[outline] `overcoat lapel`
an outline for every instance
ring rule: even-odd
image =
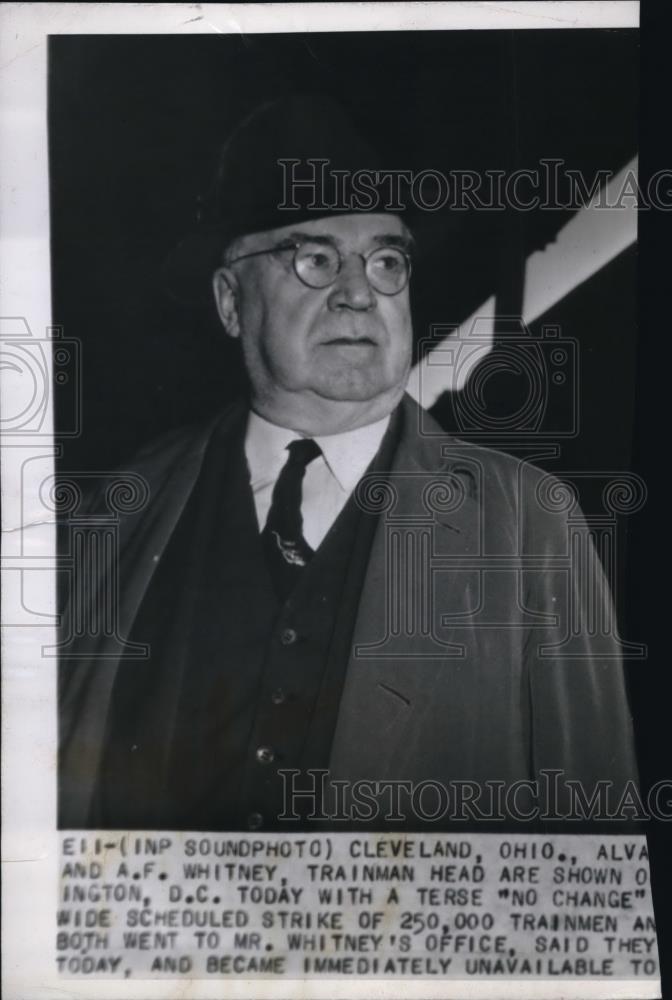
[[[404,422],[401,440],[387,481],[386,508],[380,514],[365,579],[330,762],[332,778],[358,780],[404,774],[404,748],[413,745],[412,734],[422,722],[425,709],[441,689],[441,677],[452,662],[459,668],[465,649],[449,622],[469,613],[470,581],[454,573],[455,585],[442,591],[440,606],[436,603],[431,560],[434,553],[458,565],[460,558],[473,556],[481,545],[479,511],[479,469],[426,414],[422,414],[423,435],[419,431],[421,411],[407,396],[404,401]],[[372,482],[359,492],[380,496],[385,488]]]

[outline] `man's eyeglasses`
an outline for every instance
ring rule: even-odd
[[[275,246],[243,255],[228,261],[227,266],[258,255],[293,250],[293,267],[296,275],[303,284],[313,289],[324,289],[335,282],[342,268],[343,256],[335,245],[329,242],[307,241],[286,241]],[[396,295],[404,289],[409,281],[411,269],[411,259],[408,253],[396,246],[384,245],[375,248],[366,254],[358,254],[364,263],[366,277],[371,287],[377,292],[384,295]]]

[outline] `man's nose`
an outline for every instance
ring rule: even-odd
[[[366,262],[358,254],[352,253],[343,259],[341,268],[334,284],[331,289],[328,301],[329,307],[334,310],[346,308],[357,310],[367,310],[373,308],[376,303],[376,296],[369,283],[366,273]]]

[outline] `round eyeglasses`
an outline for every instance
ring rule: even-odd
[[[303,284],[314,289],[322,289],[334,284],[341,270],[344,258],[337,247],[330,242],[308,240],[300,242],[287,241],[268,248],[243,255],[226,262],[227,266],[255,256],[293,250],[293,268],[296,275]],[[396,295],[406,287],[410,278],[411,266],[410,256],[398,246],[384,245],[373,249],[366,254],[357,254],[364,263],[366,278],[372,288],[382,295]]]

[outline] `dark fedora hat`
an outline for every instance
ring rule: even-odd
[[[221,261],[226,247],[238,237],[324,217],[354,213],[390,212],[402,218],[416,238],[421,251],[432,241],[431,234],[455,225],[454,213],[441,213],[442,219],[402,199],[376,149],[355,126],[343,107],[327,96],[297,95],[270,101],[258,107],[236,127],[223,146],[211,188],[199,201],[196,225],[166,259],[163,280],[170,295],[184,302],[200,302],[209,298],[211,276]]]

